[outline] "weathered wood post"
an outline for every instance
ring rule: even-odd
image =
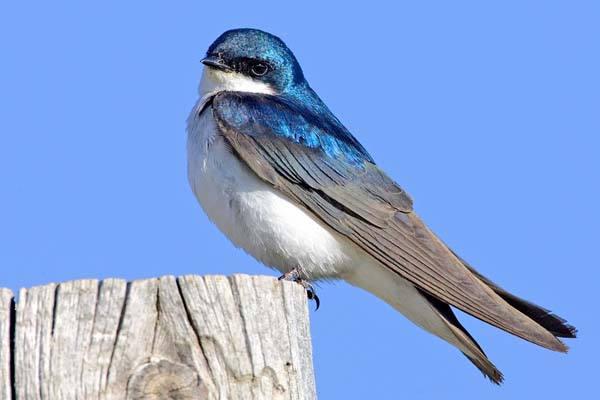
[[[177,278],[170,276],[127,283],[120,279],[82,280],[22,289],[15,307],[10,290],[0,288],[0,399],[55,400],[84,399],[175,399],[179,400],[198,399],[316,399],[306,293],[300,285],[262,276],[235,275],[230,277],[218,276],[185,276]]]

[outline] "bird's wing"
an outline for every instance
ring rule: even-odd
[[[222,92],[213,98],[213,114],[220,130],[236,155],[258,176],[300,204],[334,230],[345,236],[386,267],[429,294],[503,330],[547,348],[565,352],[568,348],[544,328],[511,306],[472,273],[426,226],[412,210],[412,200],[400,187],[355,146],[349,133],[330,131],[337,129],[285,99],[275,96],[234,92]]]

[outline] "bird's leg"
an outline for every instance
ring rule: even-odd
[[[278,278],[278,280],[294,281],[295,283],[299,278],[300,280],[300,274],[299,269],[300,268],[296,267],[291,270],[285,273]]]
[[[315,311],[319,309],[320,305],[320,300],[316,293],[315,289],[310,283],[310,282],[300,277],[300,273],[298,267],[296,267],[277,278],[280,280],[284,280],[291,281],[295,282],[299,284],[306,290],[308,299],[311,300],[315,300],[316,306]]]

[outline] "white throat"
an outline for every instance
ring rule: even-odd
[[[268,84],[253,79],[238,72],[224,71],[209,67],[204,67],[204,69],[200,83],[199,89],[200,97],[200,108],[203,106],[204,102],[217,93],[223,91],[231,91],[268,94],[276,94],[276,91]]]

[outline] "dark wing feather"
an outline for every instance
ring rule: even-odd
[[[452,251],[459,260],[476,276],[507,302],[512,306],[538,323],[557,337],[570,338],[575,338],[577,334],[577,329],[573,326],[568,324],[566,320],[548,310],[529,301],[523,299],[507,291],[477,271],[470,265],[453,251]]]
[[[280,97],[232,92],[224,92],[214,97],[213,114],[222,134],[240,159],[263,180],[269,183],[296,201],[334,230],[345,236],[385,266],[436,298],[517,336],[553,350],[566,351],[567,347],[544,328],[511,306],[476,276],[432,233],[412,210],[412,200],[401,188],[369,159],[364,157],[343,138],[350,133],[331,132],[332,126],[325,127],[309,112]]]

